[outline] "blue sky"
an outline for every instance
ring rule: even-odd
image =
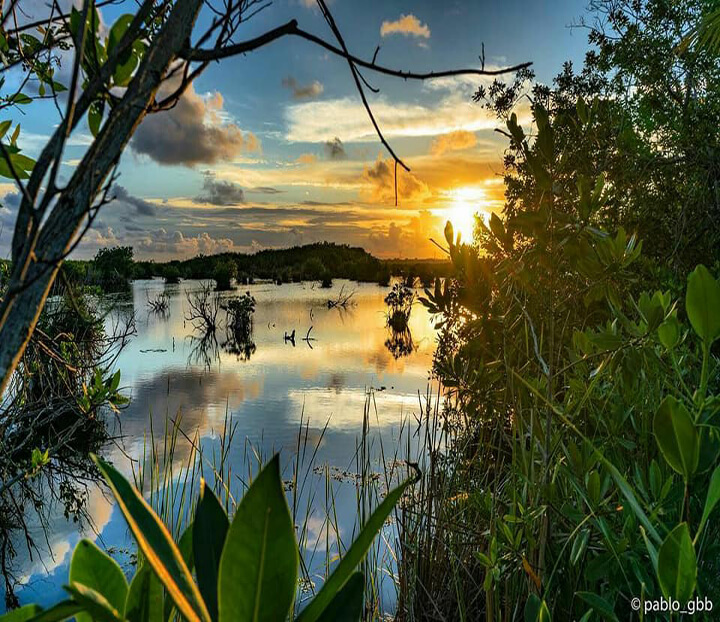
[[[430,257],[437,253],[428,238],[438,236],[447,217],[466,233],[473,213],[502,208],[501,159],[504,143],[494,129],[499,123],[469,99],[480,80],[463,78],[413,83],[363,72],[380,93],[367,95],[386,137],[413,171],[399,177],[400,206],[394,207],[391,160],[377,139],[361,104],[346,63],[303,39],[286,38],[243,57],[231,58],[210,66],[173,111],[152,115],[141,125],[121,161],[114,202],[105,207],[77,253],[87,258],[103,245],[133,245],[137,256],[161,260],[226,250],[247,251],[325,240],[362,246],[381,257]],[[378,62],[394,68],[417,70],[477,67],[483,42],[487,67],[532,61],[539,80],[549,82],[566,59],[580,64],[587,46],[584,31],[567,27],[584,14],[584,0],[476,2],[393,2],[335,0],[329,5],[352,53],[369,59],[379,44]],[[332,40],[332,36],[312,0],[277,0],[242,26],[236,40],[253,37],[294,17],[304,29]],[[31,155],[36,155],[57,122],[57,114],[49,102],[36,102],[23,117],[21,146]],[[68,179],[88,143],[89,133],[84,121],[64,153],[62,175]],[[3,224],[11,225],[14,196],[10,184],[3,184]],[[101,9],[106,28],[134,5],[128,3]],[[27,14],[42,11],[43,0],[27,0]],[[0,237],[5,251],[9,236]]]

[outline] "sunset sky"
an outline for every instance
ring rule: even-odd
[[[499,209],[502,204],[501,159],[505,140],[494,131],[499,123],[470,99],[480,81],[474,77],[411,83],[363,72],[380,93],[367,95],[385,136],[413,171],[399,176],[400,206],[394,207],[392,161],[379,142],[357,94],[347,63],[304,40],[289,38],[243,57],[227,59],[209,68],[173,111],[151,116],[142,124],[122,158],[112,204],[105,207],[76,255],[89,258],[101,246],[132,245],[138,258],[170,259],[228,251],[248,252],[324,240],[361,246],[382,257],[431,257],[439,254],[428,238],[440,236],[446,218],[467,234],[474,211]],[[478,66],[483,41],[487,67],[532,61],[539,79],[548,83],[567,59],[580,63],[586,48],[585,32],[567,27],[581,16],[586,0],[529,1],[417,2],[335,0],[330,6],[352,52],[369,59],[379,44],[378,62],[399,69],[426,70]],[[256,35],[295,17],[303,28],[331,40],[331,36],[312,0],[279,0],[247,22],[239,39]],[[36,157],[59,118],[50,102],[35,102],[22,120],[21,146],[25,152]],[[3,255],[7,252],[18,197],[10,183],[0,184]],[[85,120],[66,149],[62,174],[67,180],[90,140]],[[129,8],[103,7],[102,20],[107,26]],[[22,0],[29,14],[42,0]]]

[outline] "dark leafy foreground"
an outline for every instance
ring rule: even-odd
[[[74,617],[80,622],[102,621],[157,622],[173,619],[177,614],[192,622],[252,620],[269,621],[285,620],[292,612],[297,587],[299,555],[292,521],[280,478],[279,458],[277,454],[259,474],[242,499],[231,522],[217,498],[203,480],[194,520],[175,544],[166,527],[135,488],[109,464],[92,456],[111,490],[137,542],[139,553],[137,570],[129,584],[117,563],[88,540],[80,540],[73,554],[67,586],[68,599],[44,610],[37,605],[27,605],[0,617],[3,622],[56,622]],[[391,511],[412,480],[408,480],[389,493],[369,518],[356,539],[318,593],[295,618],[299,622],[359,620],[363,609],[364,577],[356,570]]]

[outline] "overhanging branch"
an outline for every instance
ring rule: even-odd
[[[398,70],[376,64],[375,59],[368,61],[351,54],[315,35],[299,28],[297,20],[294,19],[253,39],[218,48],[204,49],[187,49],[180,53],[180,57],[189,61],[213,61],[253,51],[284,36],[296,36],[311,42],[338,56],[346,59],[361,67],[383,74],[408,80],[423,80],[466,75],[489,76],[496,76],[516,72],[532,65],[532,61],[496,69],[485,69],[471,68],[424,72],[417,72]]]

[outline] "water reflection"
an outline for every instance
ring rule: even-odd
[[[415,348],[411,330],[407,326],[402,330],[397,330],[391,327],[389,329],[389,336],[385,342],[385,346],[396,360],[400,358],[408,356],[414,352]]]
[[[138,333],[118,358],[124,389],[132,401],[117,420],[109,421],[110,433],[119,440],[107,446],[103,454],[128,475],[147,456],[151,429],[158,449],[162,453],[162,436],[170,418],[180,427],[172,467],[176,473],[193,451],[192,441],[197,438],[207,454],[217,449],[227,417],[235,428],[234,443],[227,456],[238,476],[234,494],[241,495],[241,481],[259,455],[266,457],[279,450],[287,477],[295,461],[330,466],[355,472],[357,440],[362,433],[367,391],[374,387],[373,412],[367,421],[387,452],[397,441],[404,417],[418,409],[418,391],[424,392],[436,339],[428,316],[422,307],[415,307],[406,335],[388,335],[385,323],[385,288],[338,281],[330,291],[309,284],[259,284],[244,286],[257,301],[250,334],[227,332],[223,306],[240,292],[209,292],[207,303],[218,308],[216,330],[210,338],[195,329],[189,318],[189,300],[204,295],[202,282],[185,282],[168,286],[160,281],[134,282],[131,295],[118,299],[115,314],[136,313]],[[48,575],[33,561],[26,560],[20,575],[30,580],[19,593],[21,601],[45,604],[60,599],[67,575],[68,553],[80,536],[76,528],[57,516],[50,525],[50,546],[56,559]],[[352,535],[357,508],[355,483],[333,481],[339,534],[328,534],[322,508],[314,508],[311,493],[323,489],[322,474],[311,471],[303,505],[309,508],[309,538],[337,551],[337,536],[346,546]],[[96,531],[84,532],[117,552],[133,548],[120,514],[93,491],[88,506]],[[324,556],[308,550],[306,561],[314,574],[323,573]],[[147,302],[167,295],[167,310],[157,314]],[[346,308],[328,308],[328,300],[337,300],[353,293]],[[374,466],[378,468],[380,442],[376,444]],[[128,568],[129,557],[119,554],[117,559]],[[295,333],[295,348],[283,338]],[[312,451],[301,448],[299,433],[302,429],[303,441]]]

